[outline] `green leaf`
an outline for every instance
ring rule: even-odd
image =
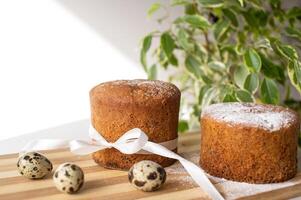
[[[199,104],[202,104],[202,101],[204,96],[208,89],[212,88],[211,87],[210,85],[203,85],[205,86],[201,87],[199,94],[198,101]]]
[[[192,3],[188,4],[186,4],[185,7],[185,14],[189,15],[193,15],[197,14],[198,11],[196,5]]]
[[[257,42],[256,42],[254,46],[257,48],[259,48],[272,49],[270,42],[267,38],[263,38],[265,39],[260,40]]]
[[[237,56],[236,51],[236,46],[232,45],[222,45],[220,48],[220,49],[222,53],[227,52],[236,57]]]
[[[280,6],[281,2],[281,0],[269,0],[269,2],[273,8],[276,8]]]
[[[292,46],[288,45],[282,45],[278,43],[277,45],[276,43],[276,47],[281,54],[289,60],[298,59],[298,55],[297,52]]]
[[[185,60],[185,66],[189,73],[190,72],[196,79],[200,79],[204,81],[204,83],[205,83],[209,84],[213,82],[204,74],[200,67],[201,65],[199,61],[195,58],[192,56],[187,56],[187,58]]]
[[[244,1],[242,0],[238,0],[239,4],[240,2],[241,7],[244,7]]]
[[[171,6],[185,5],[190,4],[190,2],[186,0],[172,0],[171,2]]]
[[[175,48],[175,42],[174,40],[168,32],[166,32],[161,35],[161,39],[160,41],[162,50],[163,50],[160,55],[159,60],[162,61],[163,61],[161,65],[165,68],[167,68],[167,65],[170,64],[174,66],[178,66],[178,61],[176,57],[174,56],[173,51]]]
[[[142,47],[143,51],[147,52],[149,49],[151,45],[152,39],[152,35],[148,35],[143,39],[143,43]]]
[[[150,48],[152,40],[152,35],[150,34],[148,35],[143,38],[141,51],[140,54],[140,61],[145,71],[147,72],[147,66],[146,55],[148,51]]]
[[[140,63],[141,63],[143,68],[146,73],[147,71],[147,64],[146,57],[147,57],[145,52],[141,51],[140,54]]]
[[[189,125],[187,121],[185,120],[180,120],[178,126],[178,130],[181,134],[182,133],[188,130],[189,129]]]
[[[259,9],[262,5],[262,4],[261,0],[248,0],[249,4],[250,3],[255,7],[259,7]]]
[[[296,38],[301,41],[301,31],[291,27],[286,27],[288,28],[285,28],[286,33],[288,36]]]
[[[157,50],[157,52],[158,60],[161,66],[165,69],[168,67],[168,59],[166,55],[162,49],[162,48],[160,45]]]
[[[240,43],[236,44],[236,47],[242,46],[242,43],[243,45],[246,41],[246,37],[247,38],[246,32],[240,31],[238,31],[238,36],[237,34],[238,38],[238,42]],[[242,56],[242,52],[241,51],[238,52],[240,56],[241,54]]]
[[[186,69],[198,79],[201,77],[200,63],[192,56],[188,56],[185,60],[185,63]]]
[[[261,26],[265,26],[267,24],[268,20],[268,14],[262,10],[257,10],[256,9],[255,14],[257,20],[257,24]]]
[[[225,88],[224,86],[224,96],[221,96],[222,103],[223,102],[236,102],[238,101],[235,96],[234,89],[235,88],[231,87],[226,86]]]
[[[239,43],[235,46],[235,50],[238,55],[244,55],[245,51],[245,48],[241,42],[241,44]]]
[[[202,63],[206,63],[208,60],[208,53],[206,49],[201,45],[199,44],[195,44],[194,49],[195,47],[195,53],[198,58],[200,58]]]
[[[283,84],[285,81],[284,70],[281,66],[277,65],[272,62],[267,58],[266,58],[264,54],[260,53],[259,54],[260,56],[262,61],[262,65],[261,72],[267,77],[272,79],[276,79],[278,81]]]
[[[222,102],[237,102],[237,100],[235,96],[236,95],[230,94],[226,94],[223,99]]]
[[[207,30],[210,26],[210,25],[209,21],[205,18],[199,15],[186,15],[184,16],[180,18],[179,17],[179,21],[183,21],[191,25],[192,27],[204,30]]]
[[[258,88],[259,84],[259,78],[257,74],[251,73],[253,74],[249,74],[246,79],[244,84],[244,88],[252,94],[253,93],[255,93]]]
[[[212,61],[208,63],[208,67],[211,69],[216,72],[221,72],[225,71],[226,67],[224,63],[217,61]]]
[[[262,9],[262,5],[261,5],[257,8],[253,7],[250,7],[248,10],[242,11],[242,14],[245,20],[249,26],[246,26],[246,29],[247,28],[256,34],[261,33],[262,30],[264,30],[264,29],[260,29],[261,27],[266,28],[265,26],[267,25],[268,21],[268,12],[266,12]],[[262,3],[258,3],[260,4]]]
[[[170,58],[172,55],[172,53],[175,47],[175,42],[174,40],[168,32],[166,32],[161,35],[161,40],[160,40],[162,48],[167,57]]]
[[[194,116],[199,117],[200,115],[201,109],[200,111],[200,106],[198,104],[194,104],[192,108],[192,113]]]
[[[235,92],[235,96],[239,101],[244,102],[253,102],[254,100],[251,94],[246,90],[238,90],[236,91]]]
[[[198,1],[202,6],[211,8],[215,8],[223,6],[224,2],[223,0],[198,0]]]
[[[289,18],[294,18],[301,17],[301,8],[299,7],[294,7],[290,9],[289,8],[287,15],[286,14],[287,18],[291,19]]]
[[[262,82],[260,90],[261,100],[263,103],[272,104],[278,104],[279,102],[280,97],[279,92],[277,85],[273,80],[268,78],[264,78]]]
[[[288,68],[288,75],[290,79],[293,86],[299,91],[299,92],[301,96],[301,66],[300,62],[299,62],[296,60],[292,61],[290,61],[287,70]]]
[[[249,28],[255,32],[259,31],[258,30],[258,24],[257,24],[258,22],[256,16],[254,16],[254,9],[249,8],[249,9],[245,11],[242,13],[245,20],[249,26]]]
[[[260,71],[262,63],[261,62],[260,56],[257,53],[254,49],[248,49],[245,53],[243,59],[244,59],[244,63],[247,68],[248,68],[250,72],[253,72],[258,73]]]
[[[169,63],[174,66],[178,66],[178,61],[176,57],[175,57],[173,53],[168,59]]]
[[[153,65],[152,65],[148,71],[148,79],[151,80],[155,80],[157,77],[157,68],[155,64]]]
[[[237,66],[234,71],[234,81],[236,84],[237,85],[241,88],[244,88],[244,83],[249,73],[247,69],[245,68],[247,67],[241,66]]]
[[[214,35],[217,40],[220,40],[223,35],[227,30],[228,29],[230,24],[229,20],[219,20],[218,23],[217,22],[214,26]]]
[[[234,13],[231,9],[225,8],[223,9],[222,10],[224,14],[224,16],[225,16],[230,20],[232,24],[236,27],[238,26],[238,21],[235,14]]]
[[[161,5],[160,3],[154,3],[154,5],[153,3],[149,9],[148,9],[147,13],[148,17],[150,17],[158,10],[160,10],[158,9],[162,6]]]
[[[214,98],[216,98],[218,94],[218,90],[214,87],[212,87],[206,91],[203,98],[201,108],[202,106],[202,110],[203,109],[207,106],[211,104],[213,102]]]
[[[281,57],[279,58],[283,57],[282,51],[281,53],[278,46],[280,45],[280,41],[277,39],[273,37],[272,37],[270,38],[269,38],[271,46],[274,52],[279,56]]]
[[[194,49],[194,45],[193,44],[189,42],[189,34],[183,29],[179,29],[177,36],[179,45],[181,47],[185,50],[188,51],[188,52],[193,50]]]

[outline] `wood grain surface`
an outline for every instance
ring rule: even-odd
[[[113,200],[117,199],[128,200],[134,199],[153,200],[199,199],[208,199],[207,194],[193,182],[191,178],[181,167],[178,163],[166,169],[168,174],[166,183],[161,189],[155,192],[144,192],[137,190],[129,184],[126,171],[110,170],[100,167],[92,160],[90,156],[76,156],[72,154],[66,149],[47,151],[41,152],[51,160],[55,168],[60,164],[67,162],[72,162],[80,166],[83,170],[85,174],[85,185],[79,193],[70,195],[62,193],[56,189],[52,180],[52,174],[41,180],[30,180],[23,177],[18,174],[16,164],[18,156],[17,154],[4,155],[0,156],[0,200],[10,200],[25,199],[46,200],[77,199],[108,199]],[[301,178],[299,177],[300,184],[296,184],[292,186],[270,191],[266,191],[246,197],[242,197],[242,199],[284,199],[301,196]],[[199,145],[200,135],[197,133],[187,133],[180,136],[178,152],[188,159],[194,159],[195,163],[198,159]],[[228,181],[212,179],[212,181],[217,187],[225,198],[228,198],[227,190],[219,186]]]

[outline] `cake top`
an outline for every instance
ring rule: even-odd
[[[136,79],[134,80],[120,80],[105,82],[98,85],[91,90],[91,93],[97,94],[102,97],[106,96],[112,98],[114,97],[113,101],[122,101],[127,99],[127,97],[132,99],[133,97],[137,101],[143,101],[151,99],[155,100],[156,99],[164,99],[177,96],[177,99],[180,95],[180,90],[174,85],[170,83],[162,81],[156,80],[152,80]]]
[[[219,103],[217,104],[213,104],[205,108],[202,113],[202,117],[207,116],[219,121],[222,121],[230,124],[242,124],[248,126],[262,128],[266,130],[271,132],[279,130],[283,127],[286,127],[291,124],[295,123],[298,118],[297,114],[293,111],[287,108],[282,107],[278,106],[258,104],[252,103]]]

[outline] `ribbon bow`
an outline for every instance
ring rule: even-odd
[[[158,144],[150,141],[148,141],[148,137],[141,129],[137,128],[132,129],[127,132],[120,137],[116,142],[112,143],[108,142],[90,125],[89,131],[89,135],[92,140],[91,142],[79,140],[75,140],[69,141],[64,140],[48,139],[32,141],[23,148],[22,152],[25,152],[35,150],[48,150],[58,148],[62,148],[69,147],[71,152],[78,155],[85,155],[101,150],[108,148],[114,148],[125,154],[129,154],[142,153],[147,152],[174,159],[178,160],[196,183],[205,191],[210,195],[212,199],[217,200],[221,200],[225,199],[222,196],[210,181],[203,170],[193,163],[183,158],[169,149],[162,145],[163,143]]]
[[[79,155],[84,155],[108,148],[114,148],[125,154],[134,154],[139,152],[145,146],[148,141],[148,136],[143,132],[140,129],[136,128],[132,129],[121,136],[116,142],[112,143],[108,142],[91,126],[90,126],[89,130],[89,134],[90,138],[94,141],[90,142],[82,141],[78,140],[74,140],[70,141],[70,148],[71,152],[72,152]]]

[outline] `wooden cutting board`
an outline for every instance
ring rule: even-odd
[[[4,155],[0,156],[0,200],[37,199],[51,200],[76,199],[108,199],[112,200],[117,199],[127,200],[136,199],[153,200],[182,199],[208,199],[208,197],[192,180],[182,167],[177,163],[170,167],[166,168],[167,172],[167,180],[163,188],[155,192],[148,193],[137,190],[129,184],[126,171],[110,170],[103,168],[94,163],[90,156],[77,156],[72,154],[66,149],[49,151],[42,152],[54,163],[54,169],[60,164],[66,162],[72,162],[82,167],[85,174],[85,185],[79,193],[70,195],[59,192],[54,186],[51,175],[41,180],[29,180],[19,175],[16,168],[17,154]],[[216,186],[225,198],[231,198],[235,197],[235,193],[239,193],[236,197],[242,197],[245,199],[285,199],[295,197],[301,195],[301,176],[298,174],[296,178],[296,183],[288,187],[284,187],[270,191],[260,192],[244,198],[242,194],[244,189],[240,190],[236,188],[233,190],[227,190],[223,185],[227,185],[228,181],[224,180],[211,179]],[[198,162],[199,143],[200,137],[198,133],[187,133],[179,136],[179,146],[178,150],[181,155],[194,162]],[[234,184],[237,182],[231,182]]]

